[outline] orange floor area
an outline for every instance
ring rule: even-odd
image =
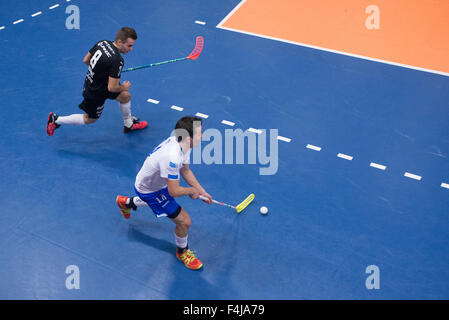
[[[223,27],[291,41],[299,43],[390,62],[442,72],[449,73],[449,0],[443,0],[323,0],[247,0],[235,13],[224,22]],[[378,17],[379,29],[368,29],[365,23],[373,23]],[[378,9],[378,16],[374,11],[366,9],[371,5],[376,5]]]

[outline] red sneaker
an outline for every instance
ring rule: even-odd
[[[199,269],[203,266],[202,262],[198,259],[190,249],[186,249],[182,254],[176,253],[177,258],[183,262],[187,268],[194,270],[198,270]]]
[[[52,112],[51,111],[48,117],[47,126],[46,130],[48,135],[51,136],[54,134],[55,129],[59,128],[61,126],[55,123],[56,119],[57,121],[58,116]]]
[[[137,130],[141,130],[147,127],[148,123],[145,121],[139,121],[139,119],[135,117],[133,117],[133,125],[130,127],[128,127],[124,126],[123,132],[126,133],[128,133]]]
[[[119,207],[121,212],[125,219],[129,219],[130,217],[130,208],[127,207],[126,202],[128,198],[129,197],[117,195],[116,202]]]

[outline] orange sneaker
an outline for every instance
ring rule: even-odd
[[[190,249],[188,249],[181,254],[180,255],[177,251],[176,257],[184,263],[186,267],[193,270],[197,270],[201,268],[203,266],[202,262],[198,259]]]
[[[119,207],[121,212],[125,219],[129,219],[130,217],[130,208],[127,207],[126,202],[128,198],[129,197],[117,195],[116,202]]]

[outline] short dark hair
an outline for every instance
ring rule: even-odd
[[[178,120],[175,126],[175,133],[178,142],[182,141],[183,139],[187,137],[186,132],[187,132],[190,137],[193,138],[194,130],[194,128],[196,128],[202,125],[202,118],[201,118],[194,116],[185,116]]]
[[[129,27],[123,27],[117,32],[115,40],[116,41],[120,40],[125,43],[128,38],[133,38],[131,39],[136,40],[137,38],[137,34],[135,30],[133,28]]]

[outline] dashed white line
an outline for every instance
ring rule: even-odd
[[[288,142],[288,143],[292,141],[290,140],[292,139],[281,136],[277,136],[277,139],[281,141]]]
[[[25,19],[20,19],[15,21],[14,20],[13,24],[17,24],[23,22],[24,20]]]
[[[177,107],[179,106],[172,105],[171,108],[172,109],[179,111],[183,111],[184,109],[181,107]]]
[[[197,24],[204,25],[207,23],[202,21],[197,20],[194,22]]]
[[[199,117],[206,119],[210,116],[207,115],[202,113],[197,112],[199,113],[196,113],[196,116]]]
[[[383,165],[371,162],[370,165],[372,167],[382,170],[386,170],[387,167]]]
[[[261,134],[262,132],[262,130],[257,129],[253,128],[249,128],[248,131],[251,132],[258,134]]]
[[[59,7],[59,4],[56,4],[54,5],[48,8],[51,10],[56,8]]]
[[[353,161],[353,157],[345,154],[339,153],[338,153],[337,157],[347,160],[351,161],[352,159]]]
[[[160,101],[149,98],[147,101],[147,102],[155,104],[159,104],[159,102]]]
[[[404,176],[406,177],[420,181],[422,177],[405,171]],[[382,170],[386,170],[387,167],[384,165],[371,162],[369,166]],[[347,155],[342,153],[338,153],[337,157],[347,160],[352,161],[354,156]],[[321,151],[322,149],[321,147],[309,144],[307,144],[306,148],[317,151]],[[277,140],[287,142],[291,142],[291,139],[286,137],[281,136],[277,136]],[[231,126],[235,126],[235,123],[227,120],[222,120],[221,123],[225,125]],[[248,131],[258,134],[262,134],[262,130],[253,128],[249,128]],[[154,99],[148,98],[147,102],[155,104],[159,104],[160,101]],[[207,119],[209,115],[197,112],[195,116],[201,117]],[[170,108],[179,111],[183,111],[184,108],[173,105]],[[439,185],[443,188],[449,189],[449,184],[444,182]],[[42,14],[41,10],[32,15],[33,17]],[[14,22],[15,24],[25,21],[21,19]],[[1,30],[5,29],[5,26],[1,26],[0,29]],[[68,3],[71,0],[67,0]]]
[[[309,144],[307,144],[306,148],[317,151],[321,151],[322,148],[320,147]]]
[[[31,15],[31,17],[35,17],[43,13],[41,12],[43,11],[38,11],[40,12],[37,12]]]
[[[406,172],[405,172],[404,176],[406,177],[420,181],[422,178],[421,176],[413,174]]]
[[[5,29],[5,26],[1,26],[0,29],[1,30]]]
[[[235,124],[235,123],[230,121],[224,120],[222,120],[221,123],[229,126],[234,126]]]

